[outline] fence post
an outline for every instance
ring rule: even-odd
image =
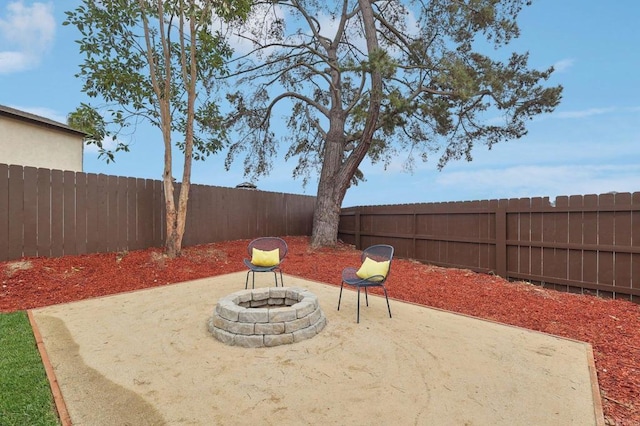
[[[356,209],[355,216],[355,226],[354,224],[355,230],[355,244],[357,250],[361,249],[361,237],[360,232],[361,228],[360,223],[360,211]]]
[[[502,206],[496,207],[495,218],[496,237],[495,241],[496,253],[496,257],[495,274],[501,277],[507,279],[507,260],[506,227],[507,223],[506,218],[506,208]]]
[[[416,259],[417,257],[417,214],[414,207],[412,226],[412,251],[410,255],[410,257]]]

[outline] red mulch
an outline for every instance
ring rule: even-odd
[[[436,267],[409,260],[395,259],[387,287],[390,297],[592,343],[606,423],[612,425],[640,425],[640,305],[626,301],[597,298],[593,296],[556,292],[521,282],[513,283],[498,277],[464,270]],[[10,312],[173,283],[245,270],[242,260],[246,255],[247,239],[186,248],[179,259],[166,259],[160,249],[49,258],[32,258],[0,263],[0,312]],[[291,251],[282,266],[286,273],[339,286],[341,271],[345,266],[356,266],[359,262],[360,252],[347,245],[317,250],[310,249],[308,237],[285,237]]]

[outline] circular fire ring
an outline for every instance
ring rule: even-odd
[[[246,347],[269,347],[299,342],[313,337],[321,331],[326,326],[326,318],[320,307],[317,296],[305,289],[294,287],[272,287],[238,291],[219,299],[212,316],[208,322],[208,329],[215,338],[228,345]]]

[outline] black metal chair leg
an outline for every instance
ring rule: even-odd
[[[246,277],[245,285],[245,289],[248,289],[248,281],[249,275],[251,271],[248,271]]]
[[[388,310],[390,318],[392,318],[390,307],[390,306],[386,289],[384,286],[382,287],[384,291],[387,304],[388,308]]]
[[[367,308],[369,306],[368,301],[368,294],[367,287],[364,287],[365,293],[366,304]]]
[[[357,290],[357,323],[359,323],[360,304],[360,288],[358,285]],[[366,287],[365,289],[365,294],[366,292]]]
[[[337,310],[339,311],[341,300],[342,293],[344,282],[342,282],[341,285],[339,297],[338,307]]]

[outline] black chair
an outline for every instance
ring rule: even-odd
[[[284,286],[283,282],[282,273],[280,266],[288,252],[288,247],[286,243],[283,239],[275,237],[261,237],[250,242],[248,246],[248,252],[250,259],[244,259],[244,264],[249,268],[246,279],[245,286],[246,290],[248,287],[248,282],[249,274],[252,273],[252,288],[255,288],[255,272],[274,272],[276,288],[278,286],[277,271],[280,271],[280,280],[281,286]],[[273,251],[277,249],[279,251],[274,254]]]
[[[368,305],[368,299],[367,288],[372,287],[382,287],[384,292],[390,318],[392,317],[385,283],[388,278],[390,271],[391,261],[393,257],[394,249],[391,245],[374,245],[364,250],[361,256],[361,260],[364,265],[359,268],[349,267],[344,269],[342,273],[342,280],[338,305],[338,311],[340,308],[341,297],[344,284],[356,287],[357,291],[357,323],[359,323],[360,305],[360,287],[364,288],[367,307]],[[377,264],[374,262],[388,262],[388,268],[384,272],[385,264]],[[372,268],[367,268],[367,264],[372,264]]]

